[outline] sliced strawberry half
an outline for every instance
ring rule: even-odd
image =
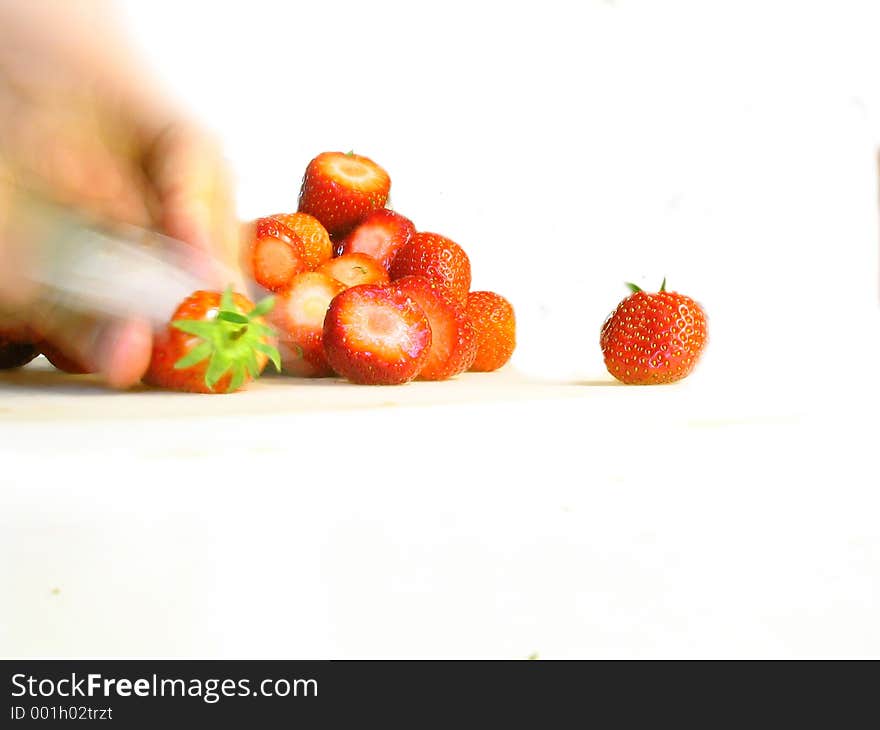
[[[355,383],[385,385],[403,384],[415,378],[425,362],[431,346],[432,332],[426,315],[416,302],[396,286],[361,285],[346,289],[332,301],[324,322],[323,343],[328,362],[337,373]]]
[[[315,217],[305,213],[299,212],[295,213],[277,214],[270,217],[282,223],[299,236],[303,244],[306,264],[309,270],[314,270],[333,255],[333,246],[327,230]]]
[[[289,374],[304,377],[319,377],[333,374],[324,354],[322,339],[324,319],[331,301],[346,288],[344,284],[321,272],[306,272],[295,276],[287,289],[276,296],[274,308],[268,317],[279,333],[279,348],[283,371]]]
[[[399,250],[408,243],[415,232],[415,227],[411,220],[393,211],[384,208],[371,213],[343,239],[338,249],[342,254],[355,252],[367,254],[379,261],[386,269],[390,269],[391,263]]]
[[[247,248],[246,268],[258,284],[273,292],[281,290],[289,284],[293,277],[309,268],[303,241],[297,233],[280,221],[269,217],[255,221],[252,244]]]
[[[428,358],[419,375],[422,380],[442,380],[452,377],[469,369],[473,363],[477,353],[477,343],[476,334],[463,306],[444,286],[422,276],[407,276],[392,283],[419,304],[428,318],[432,333],[432,344]]]
[[[384,207],[387,201],[391,183],[388,173],[371,159],[354,153],[324,152],[315,157],[307,166],[301,187],[298,211],[312,215],[318,219],[332,236],[348,232],[372,211]]]
[[[384,284],[389,282],[389,273],[382,264],[373,257],[363,253],[347,253],[331,259],[322,264],[317,270],[338,280],[347,286],[354,286],[366,284]]]

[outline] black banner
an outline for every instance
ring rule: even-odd
[[[110,722],[116,727],[209,727],[208,723],[239,727],[333,727],[357,725],[417,728],[442,722],[457,728],[529,724],[544,728],[580,726],[596,722],[613,727],[688,721],[708,727],[735,721],[761,726],[774,720],[787,726],[798,715],[847,727],[846,718],[876,721],[877,664],[861,663],[857,677],[840,684],[841,674],[804,663],[779,663],[476,661],[331,661],[10,660],[1,662],[4,703],[0,704],[0,727],[25,727],[34,722]],[[843,699],[837,702],[833,690],[845,688]]]

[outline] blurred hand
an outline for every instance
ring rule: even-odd
[[[149,362],[152,332],[147,322],[114,320],[88,313],[45,306],[33,285],[19,275],[35,242],[11,235],[9,222],[15,217],[14,191],[24,188],[105,219],[159,230],[193,245],[193,268],[200,268],[200,250],[236,268],[238,227],[235,221],[231,179],[216,141],[181,116],[138,67],[112,18],[112,8],[102,0],[73,3],[0,0],[0,317],[47,340],[70,357],[99,373],[110,386],[126,387],[138,381]]]

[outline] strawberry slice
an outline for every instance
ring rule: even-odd
[[[513,353],[516,343],[516,335],[515,316],[513,308],[509,301],[496,293],[488,291],[477,291],[468,293],[466,312],[475,329],[477,340],[477,355],[469,370],[485,372],[497,370],[508,362]]]
[[[331,302],[335,296],[345,290],[345,285],[329,276],[319,272],[306,272],[296,276],[285,291],[277,295],[274,308],[269,316],[269,320],[279,332],[278,348],[281,355],[282,370],[288,374],[303,377],[319,377],[333,375],[333,371],[328,364],[323,350],[322,339],[324,318]]]
[[[256,282],[270,291],[278,291],[286,287],[297,274],[308,270],[308,263],[304,244],[299,235],[283,223],[271,217],[256,219],[252,243],[247,250],[247,257],[245,270],[249,271]]]
[[[320,272],[326,274],[348,286],[354,286],[366,284],[384,284],[389,282],[389,274],[383,265],[371,256],[363,253],[347,253],[327,261],[318,268]]]
[[[299,198],[299,212],[307,213],[318,219],[331,235],[338,235],[347,232],[365,218],[367,214],[386,205],[391,183],[388,173],[369,158],[349,152],[324,152],[315,157],[308,165],[304,175]]]
[[[371,213],[342,240],[338,250],[342,254],[360,252],[371,256],[380,262],[386,269],[390,269],[391,263],[399,250],[408,243],[415,232],[415,227],[411,220],[393,211],[384,208]]]
[[[328,232],[320,222],[312,216],[305,213],[298,212],[289,214],[277,214],[270,217],[282,223],[299,236],[303,244],[306,264],[309,270],[313,270],[333,255],[333,247]]]
[[[473,363],[477,352],[476,334],[463,306],[445,287],[422,276],[407,276],[391,284],[409,296],[423,309],[430,323],[432,334],[432,343],[428,358],[419,375],[421,380],[442,380],[452,377],[469,369]]]
[[[410,275],[423,276],[447,287],[456,299],[464,305],[471,283],[471,268],[469,258],[465,252],[457,243],[439,234],[427,232],[419,232],[414,234],[409,242],[399,250],[390,267],[391,280],[396,280]]]
[[[426,360],[431,346],[432,334],[426,315],[416,302],[397,287],[377,285],[361,285],[347,289],[334,298],[326,315],[323,330],[323,342],[327,360],[335,371],[352,382],[362,384],[395,385],[408,382],[416,377]]]

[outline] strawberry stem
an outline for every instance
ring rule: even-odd
[[[627,282],[626,281],[626,286],[629,288],[632,293],[636,293],[642,291],[642,289],[637,285],[633,283]]]
[[[659,291],[661,292],[665,292],[666,290],[666,277],[664,277]]]

